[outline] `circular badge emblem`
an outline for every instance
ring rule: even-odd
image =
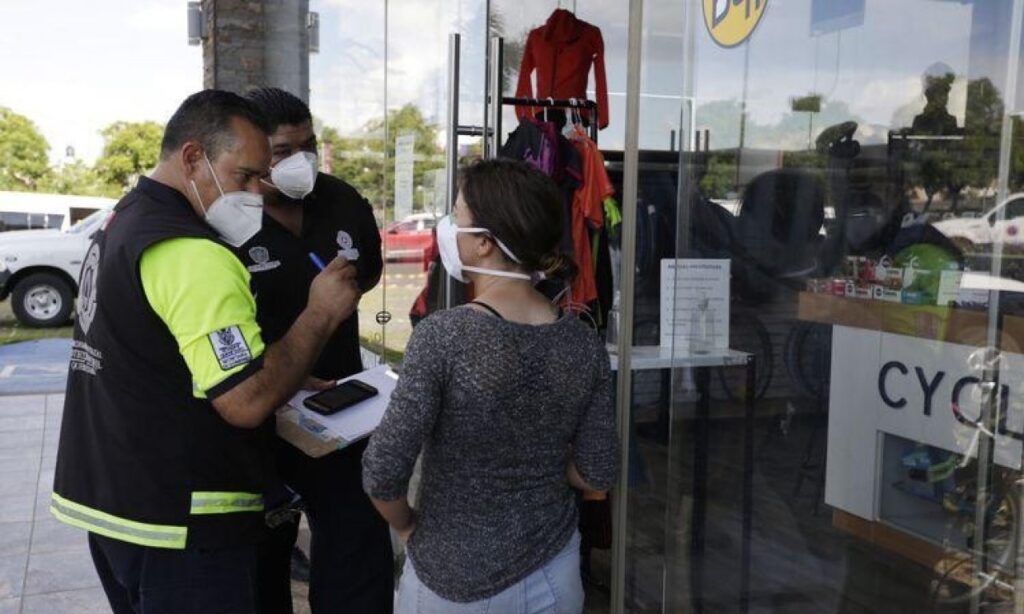
[[[77,319],[82,331],[87,334],[95,316],[97,305],[96,287],[99,269],[100,248],[98,243],[93,243],[87,254],[81,271],[79,295],[77,306]]]
[[[249,254],[253,261],[258,264],[263,264],[268,262],[270,257],[268,249],[261,246],[255,246],[249,249]]]
[[[343,231],[338,231],[336,238],[336,242],[341,250],[348,250],[352,249],[353,245],[353,239],[347,232]]]
[[[751,36],[761,20],[769,0],[703,0],[704,21],[711,38],[719,45],[723,47],[734,47],[744,42]]]

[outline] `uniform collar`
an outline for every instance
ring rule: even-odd
[[[138,181],[135,188],[158,202],[169,205],[183,206],[187,208],[191,213],[195,214],[191,204],[184,194],[172,187],[148,177],[142,176]]]

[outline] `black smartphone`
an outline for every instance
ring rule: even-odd
[[[333,388],[325,390],[306,398],[303,403],[307,408],[321,415],[329,416],[378,394],[378,390],[374,387],[359,380],[349,380]]]

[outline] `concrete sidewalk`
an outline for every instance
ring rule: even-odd
[[[54,339],[0,346],[0,613],[76,614],[109,613],[110,609],[92,564],[84,531],[69,527],[55,520],[48,512],[62,416],[70,339]],[[308,585],[292,582],[294,614],[308,614]],[[299,533],[299,546],[309,552],[309,528],[304,520]],[[378,356],[366,353],[367,365],[377,364]]]
[[[48,510],[53,478],[64,399],[63,393],[42,395],[0,396],[0,614],[76,614],[109,613],[110,609],[92,564],[84,531],[69,527],[53,519]],[[293,582],[293,597],[296,614],[308,613],[306,585]],[[308,529],[303,525],[299,542],[308,549]]]
[[[53,519],[48,512],[63,404],[63,395],[0,396],[0,613],[75,613],[110,612],[92,564],[84,532],[64,525]]]

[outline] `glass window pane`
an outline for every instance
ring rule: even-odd
[[[1020,476],[1019,418],[987,435],[974,422],[996,419],[1000,399],[986,401],[977,382],[994,377],[982,347],[996,340],[1007,351],[999,365],[1010,407],[1015,407],[1024,334],[1015,328],[1020,294],[1004,292],[996,305],[986,290],[1023,281],[1019,200],[1005,206],[1005,223],[980,217],[1022,187],[1017,161],[1024,130],[1003,111],[1021,107],[1016,92],[1006,90],[1007,61],[1020,55],[1020,41],[1010,41],[1013,2],[969,3],[885,0],[673,3],[645,1],[640,109],[637,252],[623,274],[635,272],[637,342],[650,324],[666,366],[633,372],[626,565],[626,610],[704,611],[932,611],[968,611],[971,595],[997,608],[1013,604],[1012,538],[1020,504],[1009,485]],[[1008,194],[999,194],[999,161],[1009,160]],[[1000,142],[1005,120],[1013,130],[1009,151]],[[980,480],[989,480],[989,499],[978,495]],[[704,338],[723,343],[709,353]]]
[[[0,213],[0,219],[2,219],[6,227],[6,230],[18,230],[27,229],[29,220],[28,214],[24,213],[9,212]]]

